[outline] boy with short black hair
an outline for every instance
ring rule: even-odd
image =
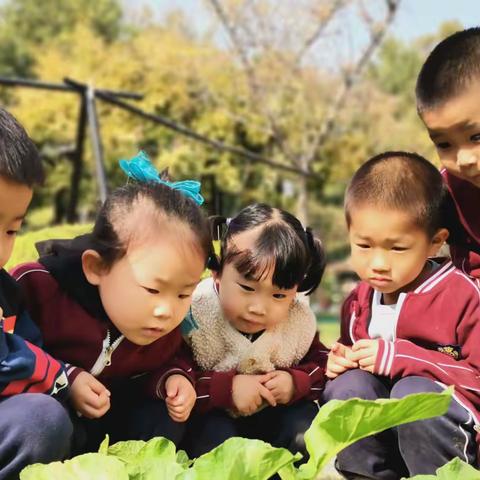
[[[0,108],[0,340],[0,479],[17,478],[22,468],[31,463],[61,460],[68,454],[72,427],[66,411],[56,399],[63,399],[68,393],[68,383],[63,364],[52,358],[40,348],[41,342],[39,331],[30,318],[23,306],[19,289],[15,281],[3,268],[11,255],[16,234],[20,228],[33,194],[33,186],[42,182],[44,177],[42,166],[36,147],[23,128],[10,113]]]
[[[444,169],[442,173],[451,195],[459,221],[456,226],[451,226],[449,243],[454,264],[464,272],[477,279],[480,285],[480,112],[480,26],[457,32],[440,42],[429,55],[424,64],[417,79],[416,94],[418,111],[435,145]]]
[[[444,223],[443,209],[446,192],[440,173],[432,164],[418,155],[405,152],[386,152],[367,161],[355,174],[346,192],[345,206],[353,266],[362,281],[346,300],[342,308],[340,341],[332,347],[327,366],[327,376],[334,380],[326,384],[324,400],[358,397],[371,400],[379,398],[401,397],[413,393],[442,391],[447,385],[455,385],[455,394],[448,412],[444,416],[403,425],[357,442],[340,453],[337,458],[337,467],[346,478],[399,479],[404,476],[435,473],[436,469],[457,456],[471,464],[476,463],[475,427],[480,417],[480,293],[475,283],[448,260],[439,262],[432,260],[448,236]]]

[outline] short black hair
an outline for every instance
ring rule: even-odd
[[[289,289],[297,286],[299,292],[312,293],[320,283],[325,267],[325,252],[319,239],[315,238],[309,228],[304,228],[299,220],[287,211],[261,203],[257,203],[248,206],[243,209],[233,218],[229,221],[221,243],[220,262],[216,265],[210,265],[213,270],[217,270],[221,272],[225,264],[233,263],[238,272],[247,278],[260,280],[273,265],[272,283],[281,289]],[[260,227],[261,228],[253,249],[239,251],[231,239],[236,235]],[[215,227],[220,226],[219,217],[215,217]]]
[[[440,173],[435,166],[421,156],[415,153],[396,151],[388,151],[375,156],[362,165],[355,173],[346,191],[345,198],[345,214],[348,227],[350,227],[355,208],[368,206],[401,211],[410,215],[413,223],[426,232],[431,239],[439,228],[445,227],[444,208],[447,191]]]
[[[480,80],[480,27],[473,27],[453,34],[442,41],[432,50],[422,67],[417,80],[416,91],[417,105],[419,112],[434,108],[456,95],[474,80]]]
[[[37,148],[21,124],[8,112],[4,109],[0,107],[0,176],[20,184],[32,187],[36,184],[42,184],[44,180],[44,172],[42,164]]]

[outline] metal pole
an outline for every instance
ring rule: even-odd
[[[79,192],[83,168],[83,161],[84,141],[87,124],[87,112],[85,95],[81,95],[80,99],[81,99],[78,123],[77,126],[76,147],[75,151],[71,157],[72,162],[71,185],[70,197],[67,212],[67,222],[72,223],[78,221],[78,214],[77,210],[78,206]]]
[[[95,91],[93,87],[89,85],[84,92],[85,98],[88,122],[90,129],[90,135],[92,144],[92,148],[95,160],[95,168],[97,176],[99,195],[101,203],[105,202],[108,192],[105,169],[103,158],[103,150],[101,142],[98,119],[95,101]]]
[[[29,79],[4,77],[0,76],[0,85],[11,86],[19,86],[32,88],[67,92],[68,93],[73,93],[78,92],[78,83],[64,78],[65,84],[58,84],[47,82],[43,82]],[[127,98],[135,100],[141,100],[144,95],[131,92],[117,91],[98,89],[97,91],[105,92],[107,94],[122,98]],[[84,84],[82,87],[85,88]]]

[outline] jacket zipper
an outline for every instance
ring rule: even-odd
[[[110,366],[112,362],[111,359],[113,353],[118,346],[125,337],[122,335],[118,338],[110,346],[110,331],[107,329],[107,333],[102,345],[102,350],[99,356],[90,371],[91,374],[96,377],[106,368],[104,367]]]

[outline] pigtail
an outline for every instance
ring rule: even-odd
[[[225,235],[228,223],[228,219],[226,217],[215,215],[208,218],[212,240],[221,242]],[[213,252],[210,256],[207,262],[207,268],[213,271],[220,271],[221,268],[219,256]]]
[[[307,295],[310,295],[319,285],[325,269],[326,263],[326,255],[322,243],[318,238],[314,237],[311,228],[307,226],[305,232],[310,259],[309,266],[304,278],[298,288],[298,292],[303,292]]]

